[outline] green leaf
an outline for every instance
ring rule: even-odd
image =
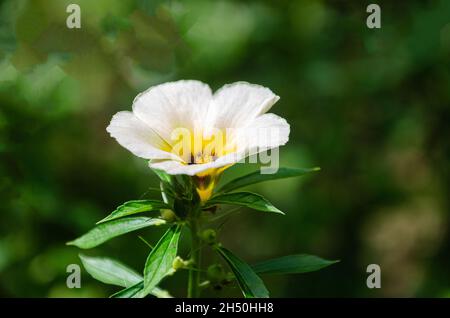
[[[167,184],[171,184],[172,182],[171,176],[164,171],[162,170],[152,168],[152,170],[158,177],[161,181],[167,183]]]
[[[326,260],[316,256],[312,255],[302,254],[294,255],[285,256],[260,262],[252,266],[253,270],[258,273],[271,274],[281,274],[304,273],[316,271],[333,264],[339,262],[338,260]]]
[[[98,224],[102,223],[123,217],[138,213],[153,211],[163,209],[170,209],[170,206],[163,202],[158,200],[134,200],[132,201],[128,201],[121,205],[108,216],[96,223]]]
[[[223,247],[217,247],[216,249],[228,264],[232,270],[236,278],[243,293],[244,297],[249,298],[269,298],[269,293],[265,286],[263,282],[253,270],[250,266],[233,254],[230,251]]]
[[[181,225],[174,225],[170,228],[169,228],[150,253],[146,261],[144,272],[144,288],[138,295],[139,297],[143,297],[153,290],[156,285],[165,277],[173,273],[174,272],[172,264],[175,259],[177,254],[178,242],[181,231]]]
[[[138,283],[134,285],[124,289],[110,296],[110,298],[131,298],[135,297],[138,293],[142,291],[144,285],[143,280]]]
[[[207,201],[204,208],[208,208],[215,205],[220,204],[225,204],[243,206],[251,208],[260,211],[267,212],[271,212],[275,213],[284,214],[284,213],[275,207],[267,200],[263,197],[261,195],[249,192],[235,192],[231,193],[220,194],[215,196],[211,199]]]
[[[143,280],[138,283],[134,285],[124,289],[110,296],[110,298],[130,298],[139,297],[139,293],[143,290],[144,284]],[[150,294],[151,294],[158,298],[172,298],[172,297],[168,291],[155,287]]]
[[[308,169],[292,168],[279,168],[277,172],[273,174],[262,174],[259,170],[254,172],[235,179],[227,183],[220,188],[219,192],[228,192],[249,185],[272,180],[301,176],[315,171],[319,171],[321,169],[317,167]]]
[[[126,288],[113,295],[115,297],[126,298],[130,298],[136,295],[143,287],[143,278],[139,273],[120,262],[113,259],[101,257],[90,257],[80,254],[79,256],[86,271],[95,279],[103,283],[122,287]],[[159,298],[171,298],[170,294],[166,291],[156,287],[149,293]]]
[[[158,288],[159,287],[154,287],[150,294],[153,295],[158,298],[173,298],[170,293],[166,290]]]
[[[140,229],[151,226],[165,224],[164,220],[158,218],[136,217],[131,218],[127,218],[115,220],[100,224],[82,236],[73,241],[66,243],[68,245],[73,245],[83,249],[87,249],[95,247],[115,237]]]
[[[128,267],[120,262],[109,258],[99,257],[90,257],[80,254],[79,256],[86,271],[94,278],[99,281],[104,283],[123,287],[127,288],[132,286],[142,281],[142,276],[132,269]]]

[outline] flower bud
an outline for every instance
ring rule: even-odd
[[[189,261],[186,261],[181,258],[182,257],[177,256],[174,260],[172,264],[172,268],[175,270],[176,270],[180,269],[185,268],[189,265]]]
[[[212,245],[216,243],[216,241],[217,235],[215,230],[211,229],[207,229],[202,232],[201,237],[206,243]]]
[[[210,265],[207,270],[207,276],[210,281],[214,283],[216,283],[221,281],[224,279],[225,273],[223,266],[219,264],[212,264],[214,265]]]
[[[168,222],[173,222],[175,220],[176,216],[174,212],[172,210],[168,209],[161,209],[161,218]]]

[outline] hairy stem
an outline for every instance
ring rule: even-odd
[[[193,268],[189,269],[188,292],[188,298],[195,298],[199,297],[200,287],[199,289],[200,279],[200,273],[201,251],[200,240],[198,232],[198,222],[195,218],[190,221],[191,237],[191,259],[193,263]]]

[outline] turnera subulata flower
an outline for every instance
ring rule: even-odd
[[[93,248],[111,239],[133,231],[160,225],[168,227],[156,244],[152,247],[146,259],[143,271],[144,275],[112,296],[120,298],[145,297],[150,294],[159,297],[170,297],[169,293],[158,287],[162,280],[182,269],[188,270],[187,298],[199,297],[210,288],[219,290],[237,282],[245,298],[266,298],[270,295],[258,273],[305,273],[304,263],[308,263],[308,271],[314,271],[338,262],[325,260],[312,255],[296,254],[268,260],[251,266],[224,246],[217,234],[224,223],[216,220],[229,216],[240,208],[248,208],[268,214],[285,214],[260,194],[237,189],[261,182],[300,176],[319,169],[309,169],[278,167],[278,147],[288,142],[290,128],[286,120],[268,112],[279,99],[269,88],[242,82],[226,85],[213,94],[209,86],[198,81],[189,80],[166,83],[152,87],[135,98],[131,111],[122,111],[114,115],[107,130],[121,145],[136,155],[149,160],[149,164],[160,180],[161,199],[131,200],[119,206],[87,233],[66,244],[85,249]],[[105,282],[104,277],[113,277],[121,285],[127,279],[126,274],[133,270],[113,259],[80,256],[85,268],[94,278]],[[226,168],[239,162],[255,163],[259,161],[260,169],[234,179],[215,189],[219,177]],[[205,246],[222,258],[232,272],[225,271],[221,263],[215,261],[206,267],[201,255]],[[178,248],[180,241],[190,239],[189,259],[180,258]],[[189,228],[190,236],[181,235],[185,228]],[[221,205],[234,206],[223,212]],[[148,218],[142,214],[152,212]],[[117,267],[123,275],[117,274]],[[98,276],[99,268],[103,274]],[[160,215],[154,215],[159,209]]]
[[[248,157],[283,145],[288,141],[290,128],[286,120],[272,113],[267,113],[279,98],[269,88],[244,82],[239,82],[226,85],[213,94],[208,84],[193,80],[181,80],[151,87],[137,96],[132,104],[132,111],[121,111],[114,115],[107,130],[120,144],[138,157],[149,159],[151,168],[162,170],[171,175],[181,174],[193,176],[200,198],[204,201],[208,199],[219,177],[224,169]]]

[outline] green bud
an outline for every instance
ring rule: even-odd
[[[219,264],[212,264],[214,265],[210,265],[207,270],[207,275],[208,279],[212,282],[219,282],[223,280],[224,278],[225,272],[223,266]]]
[[[203,231],[201,235],[202,239],[207,243],[211,245],[215,244],[216,242],[217,235],[215,230],[211,229],[207,229]]]
[[[168,209],[161,209],[161,218],[167,221],[168,222],[173,222],[175,220],[176,216],[174,212],[172,210]]]
[[[189,261],[186,261],[181,258],[181,257],[178,256],[177,255],[172,264],[172,268],[175,270],[181,269],[187,267],[189,265]]]
[[[235,276],[232,272],[227,272],[224,276],[223,281],[222,279],[222,284],[224,284],[224,285],[228,284],[234,280]]]

